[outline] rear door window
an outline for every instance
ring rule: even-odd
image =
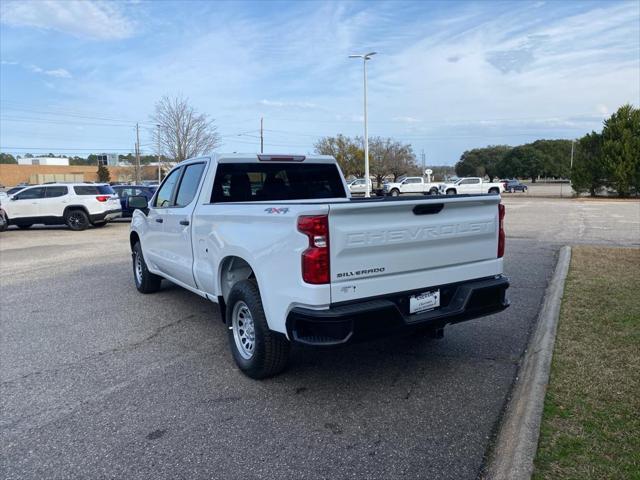
[[[259,201],[293,200],[331,198],[346,198],[343,181],[335,164],[274,163],[221,163],[217,168],[211,202],[236,202]]]
[[[66,186],[54,186],[50,187],[46,187],[46,198],[49,198],[60,197],[68,194],[68,187]]]

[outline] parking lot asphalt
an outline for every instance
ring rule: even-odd
[[[609,202],[584,206],[579,201],[506,198],[508,235],[506,269],[512,283],[509,294],[513,306],[500,314],[448,327],[443,340],[401,337],[326,351],[295,347],[289,369],[279,377],[259,382],[248,379],[237,371],[229,354],[225,330],[215,305],[165,281],[162,291],[152,295],[139,295],[133,286],[127,238],[128,224],[121,221],[101,229],[73,232],[58,227],[0,233],[0,307],[1,331],[0,370],[2,412],[0,437],[3,478],[471,478],[477,478],[509,392],[561,244],[593,241],[632,245],[640,240],[640,203]]]

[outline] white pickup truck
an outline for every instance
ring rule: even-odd
[[[391,196],[398,196],[402,194],[429,194],[436,195],[440,193],[439,191],[440,183],[427,183],[423,177],[406,177],[396,182],[388,182],[384,184],[384,193]]]
[[[466,177],[458,179],[455,183],[446,183],[440,185],[440,193],[449,195],[466,194],[499,194],[505,191],[503,183],[497,182],[485,182],[481,177]]]
[[[352,199],[336,160],[327,156],[242,155],[234,154],[192,159],[178,164],[167,176],[148,205],[145,196],[128,196],[129,205],[136,208],[129,230],[135,285],[141,293],[158,291],[164,278],[218,304],[226,326],[232,355],[240,369],[251,378],[264,378],[278,373],[285,368],[291,343],[319,346],[331,346],[405,329],[429,331],[439,337],[445,325],[501,311],[509,305],[506,296],[508,281],[503,275],[504,234],[503,227],[504,209],[496,195]]]

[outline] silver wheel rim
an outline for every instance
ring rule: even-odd
[[[137,253],[136,252],[135,258],[134,267],[136,278],[138,284],[142,284],[143,269],[141,256]]]
[[[238,351],[243,358],[248,360],[253,356],[255,347],[255,334],[254,323],[251,312],[246,303],[242,301],[238,301],[234,307],[232,315],[232,329],[235,343]]]

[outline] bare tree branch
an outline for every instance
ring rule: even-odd
[[[214,120],[209,118],[207,114],[200,114],[188,103],[188,99],[181,97],[172,97],[165,96],[155,105],[155,113],[152,117],[152,121],[157,125],[154,135],[154,141],[159,145],[161,155],[166,158],[172,159],[177,162],[213,151],[219,146],[220,140]]]

